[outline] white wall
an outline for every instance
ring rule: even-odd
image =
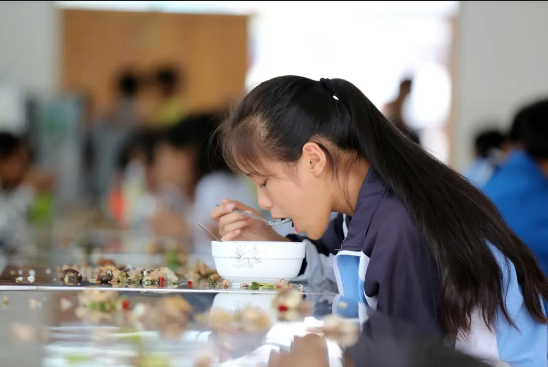
[[[59,79],[59,63],[60,57],[59,53],[60,33],[59,14],[52,1],[32,1],[28,2],[12,1],[1,1],[0,6],[0,80],[7,78],[18,83],[32,91],[40,93],[54,92],[57,88]]]
[[[459,40],[457,49],[459,61],[457,83],[457,114],[454,129],[454,161],[457,169],[464,169],[471,160],[474,134],[485,120],[498,120],[501,128],[506,129],[511,123],[513,115],[518,107],[532,98],[548,95],[548,2],[509,2],[463,1],[460,8]]]

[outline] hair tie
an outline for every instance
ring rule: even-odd
[[[329,92],[332,97],[337,97],[334,84],[330,79],[326,78],[321,78],[320,81],[324,89],[328,92]]]

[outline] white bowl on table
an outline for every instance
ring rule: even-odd
[[[255,281],[262,283],[274,283],[282,279],[290,281],[298,276],[305,254],[305,243],[301,242],[238,241],[212,241],[212,253],[217,271],[222,278],[227,279],[234,285],[242,283],[250,283]]]

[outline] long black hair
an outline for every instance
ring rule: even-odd
[[[506,224],[491,201],[459,174],[427,153],[390,123],[359,89],[349,82],[341,79],[316,81],[296,76],[283,76],[264,82],[251,91],[235,109],[223,126],[224,149],[227,159],[233,168],[251,174],[268,175],[264,158],[287,163],[296,162],[300,159],[303,145],[316,139],[327,140],[334,149],[323,148],[332,164],[337,162],[337,156],[348,154],[367,161],[383,178],[391,190],[402,200],[421,234],[424,245],[437,268],[439,279],[440,312],[445,329],[451,335],[469,331],[473,311],[479,311],[487,327],[491,328],[500,309],[510,324],[515,325],[506,308],[502,272],[489,246],[488,242],[497,248],[514,264],[527,309],[533,318],[540,323],[548,323],[541,304],[541,297],[548,300],[548,283],[531,252]],[[333,170],[339,169],[335,163]]]

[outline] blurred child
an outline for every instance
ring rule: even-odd
[[[144,215],[146,218],[146,213],[140,213],[137,208],[145,201],[149,201],[156,188],[154,169],[154,147],[158,136],[157,132],[149,129],[143,129],[135,133],[126,140],[122,146],[117,162],[117,172],[114,178],[113,186],[108,198],[108,206],[111,213],[117,222],[123,227],[138,226],[137,222],[142,222]]]
[[[171,208],[163,208],[150,221],[151,227],[156,234],[176,236],[192,235],[195,253],[209,254],[211,238],[197,225],[198,221],[216,233],[216,226],[209,216],[210,210],[221,202],[223,197],[235,197],[246,202],[256,202],[256,193],[254,188],[245,177],[233,174],[220,154],[220,143],[215,132],[219,123],[219,117],[214,114],[206,114],[185,119],[181,122],[169,128],[163,133],[156,150],[156,171],[159,188],[169,188],[173,199],[179,192],[179,207],[175,208],[173,204],[175,200],[163,201],[171,204]],[[191,222],[186,225],[185,215]]]
[[[141,82],[138,76],[132,72],[126,71],[120,75],[117,81],[117,85],[118,99],[116,105],[109,122],[114,125],[123,126],[136,126],[139,120],[137,101],[137,97],[141,84]]]
[[[6,132],[0,132],[0,246],[9,251],[14,249],[9,247],[16,246],[21,238],[29,235],[27,217],[28,211],[35,199],[36,193],[53,188],[54,180],[52,176],[36,172],[31,169],[31,158],[29,146],[25,139]]]

